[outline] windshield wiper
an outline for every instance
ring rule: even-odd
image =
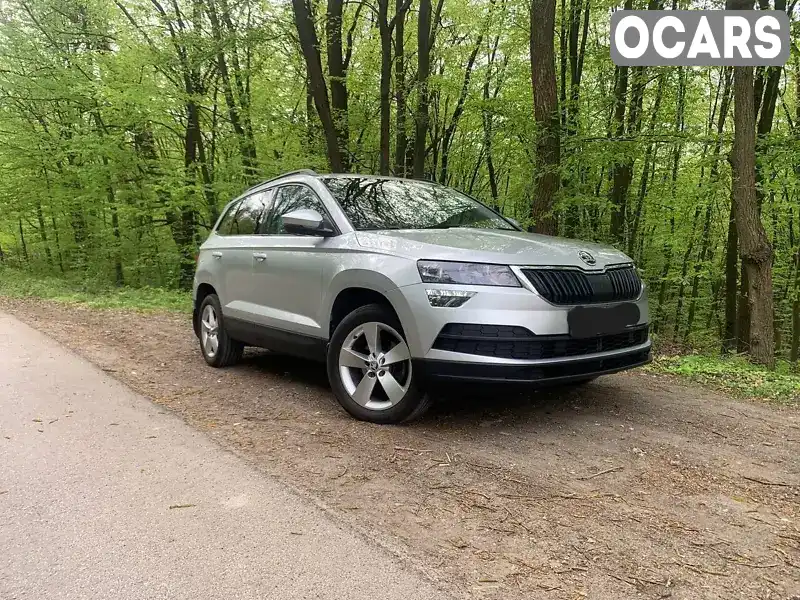
[[[440,223],[433,225],[424,227],[421,229],[445,229],[458,228],[462,226],[457,225],[451,225],[444,223]]]

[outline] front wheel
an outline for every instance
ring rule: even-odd
[[[371,304],[357,309],[344,318],[333,333],[327,352],[327,369],[330,382],[336,398],[345,410],[355,418],[376,423],[387,424],[413,420],[423,414],[430,404],[430,399],[416,384],[410,352],[397,317],[389,308],[378,304]]]

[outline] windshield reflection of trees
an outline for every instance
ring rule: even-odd
[[[337,200],[345,213],[357,230],[372,229],[408,229],[466,227],[501,229],[511,229],[508,224],[479,203],[448,188],[425,183],[365,178],[342,177],[338,178],[326,178],[324,182]]]

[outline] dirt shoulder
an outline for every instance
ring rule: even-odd
[[[89,309],[50,302],[0,298],[0,307],[45,332],[210,435],[222,445],[330,509],[343,522],[377,540],[462,597],[494,599],[567,598],[790,598],[800,595],[800,411],[729,399],[665,377],[636,373],[609,376],[579,389],[522,395],[499,392],[492,397],[456,396],[444,399],[421,421],[405,427],[377,426],[353,421],[334,403],[322,366],[264,352],[248,351],[242,365],[226,370],[212,370],[202,361],[188,318],[171,314]]]

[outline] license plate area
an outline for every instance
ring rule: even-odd
[[[579,306],[571,309],[567,316],[569,333],[572,338],[582,339],[605,335],[611,335],[624,332],[629,327],[637,324],[640,318],[640,309],[635,303],[624,303],[608,307],[600,306]]]

